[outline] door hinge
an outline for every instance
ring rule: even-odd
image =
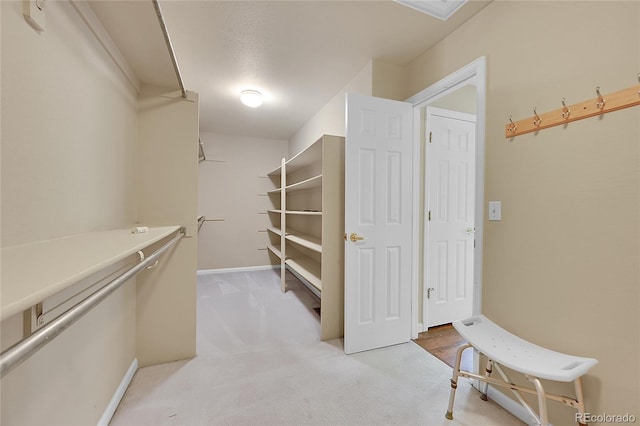
[[[432,141],[432,131],[430,131],[429,134],[429,143],[433,142]]]

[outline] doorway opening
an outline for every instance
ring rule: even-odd
[[[484,183],[485,128],[486,58],[482,57],[460,69],[408,99],[414,105],[414,152],[420,155],[414,155],[414,186],[413,229],[415,230],[413,238],[413,288],[412,309],[413,313],[412,338],[417,338],[419,333],[428,329],[430,325],[429,296],[433,295],[429,281],[428,251],[429,227],[429,194],[428,185],[436,179],[428,166],[427,159],[428,146],[427,111],[429,107],[436,107],[468,115],[474,115],[476,119],[474,134],[473,192],[471,200],[472,220],[461,231],[471,236],[472,243],[475,247],[472,252],[474,258],[468,272],[472,275],[470,290],[472,292],[469,315],[480,313],[482,284],[482,266]]]

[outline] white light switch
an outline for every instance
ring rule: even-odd
[[[500,221],[501,219],[501,202],[499,201],[490,201],[489,204],[489,220],[492,221]]]

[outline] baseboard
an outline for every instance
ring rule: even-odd
[[[521,404],[515,400],[510,398],[503,393],[490,386],[489,385],[487,394],[488,398],[522,421],[523,422],[528,425],[535,425],[537,424],[526,409]],[[548,426],[553,426],[550,422]]]
[[[280,265],[265,265],[263,266],[237,267],[238,268],[227,268],[204,270],[198,270],[196,275],[203,275],[224,273],[237,272],[246,272],[263,270],[276,269],[280,269]]]
[[[135,357],[128,370],[123,378],[98,422],[98,426],[107,426],[111,420],[119,404],[122,399],[138,368],[138,361]]]

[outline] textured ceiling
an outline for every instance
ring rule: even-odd
[[[186,88],[200,93],[200,131],[287,140],[358,73],[372,58],[399,65],[407,64],[488,4],[488,1],[471,1],[445,22],[388,0],[368,1],[164,1],[160,2]],[[176,81],[162,38],[151,1],[107,2],[91,2],[94,10],[143,82],[175,87]],[[257,89],[265,93],[265,104],[257,109],[250,109],[239,102],[239,92],[246,88]]]

